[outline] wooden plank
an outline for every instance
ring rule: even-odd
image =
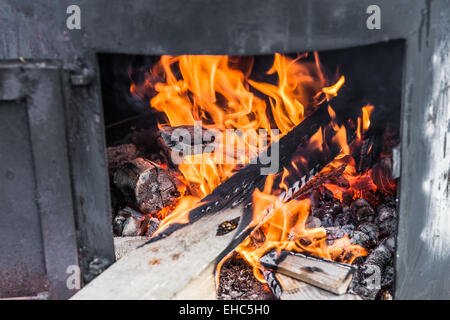
[[[354,274],[355,269],[353,266],[324,259],[307,256],[301,254],[285,253],[283,252],[278,259],[274,259],[274,255],[269,253],[261,258],[261,263],[266,267],[273,269],[277,272],[305,282],[333,293],[338,294],[342,294],[346,293]]]
[[[114,243],[116,261],[123,257],[127,255],[143,244],[148,241],[148,237],[142,236],[134,236],[130,237],[114,237]]]
[[[241,217],[243,210],[243,205],[224,210],[212,215],[205,216],[195,223],[186,226],[173,232],[171,235],[138,248],[121,259],[114,264],[71,298],[76,300],[93,299],[171,299],[189,296],[189,291],[182,291],[190,285],[195,287],[195,280],[199,278],[203,279],[208,272],[212,275],[214,262],[219,253],[226,247],[234,235],[237,229],[223,235],[217,235],[218,226],[225,221],[233,220]]]
[[[347,294],[337,295],[304,282],[282,274],[276,272],[275,277],[279,283],[282,291],[280,298],[280,300],[363,300],[360,296],[353,294]]]
[[[217,300],[217,293],[215,283],[215,275],[214,277],[215,269],[215,263],[210,263],[207,268],[206,268],[184,288],[174,296],[174,300]]]

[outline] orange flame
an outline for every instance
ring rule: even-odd
[[[278,75],[278,85],[250,80],[251,66],[245,72],[237,68],[243,62],[226,56],[200,55],[162,56],[160,61],[148,72],[149,76],[143,84],[131,84],[130,90],[133,95],[142,98],[150,91],[157,93],[150,100],[151,107],[165,113],[169,126],[193,125],[199,120],[204,128],[218,130],[223,133],[228,129],[242,129],[243,135],[233,134],[227,137],[223,134],[217,143],[223,145],[232,145],[237,152],[231,155],[224,152],[223,158],[230,161],[217,161],[217,153],[204,154],[185,156],[178,168],[183,176],[184,181],[198,191],[189,197],[182,195],[175,210],[176,214],[168,214],[173,210],[165,207],[159,216],[167,216],[162,226],[178,221],[186,221],[187,217],[183,217],[182,209],[189,208],[205,196],[234,173],[236,168],[236,163],[246,164],[266,145],[264,139],[278,139],[300,123],[305,117],[319,102],[316,98],[319,94],[334,95],[344,82],[343,76],[334,86],[326,87],[317,56],[315,63],[300,60],[306,55],[292,59],[280,54],[275,54],[273,65],[267,73]],[[251,87],[268,96],[267,101],[253,94]],[[271,123],[276,125],[280,133],[273,136]],[[258,133],[257,129],[264,129],[268,135],[263,137]]]
[[[351,263],[358,257],[366,255],[367,251],[363,247],[351,244],[350,239],[346,236],[337,240],[331,245],[327,245],[326,240],[326,231],[323,227],[313,228],[307,228],[306,223],[310,210],[310,202],[308,199],[300,200],[291,200],[287,202],[282,202],[279,197],[273,194],[272,189],[274,180],[273,176],[268,176],[263,192],[256,189],[253,195],[254,212],[253,223],[259,222],[257,227],[253,232],[261,231],[266,236],[262,243],[255,244],[252,240],[252,235],[245,239],[235,250],[248,262],[252,265],[255,277],[260,281],[265,282],[264,276],[261,271],[263,268],[260,264],[260,258],[271,249],[303,252],[307,252],[328,259]],[[283,174],[284,179],[287,171],[286,169]]]

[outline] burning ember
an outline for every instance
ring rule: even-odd
[[[289,165],[266,177],[264,187],[253,191],[251,206],[254,215],[247,228],[249,235],[236,247],[233,255],[244,259],[253,269],[254,276],[262,283],[267,283],[267,268],[260,261],[270,252],[297,252],[349,264],[360,263],[372,250],[383,232],[378,229],[373,231],[375,239],[355,237],[362,230],[354,228],[372,228],[374,207],[382,205],[385,198],[396,194],[396,182],[390,176],[390,146],[380,146],[370,137],[371,117],[376,107],[370,105],[362,106],[359,117],[342,124],[332,107],[333,101],[345,83],[344,75],[328,80],[317,55],[298,55],[295,59],[275,53],[273,64],[266,74],[267,81],[253,80],[253,59],[224,56],[162,56],[159,62],[146,72],[144,81],[131,84],[130,91],[136,98],[149,100],[152,108],[164,113],[166,121],[158,125],[161,137],[160,141],[171,158],[161,162],[141,161],[115,175],[114,181],[122,191],[132,186],[133,194],[128,198],[138,204],[142,188],[137,184],[153,179],[161,185],[161,181],[171,181],[163,191],[158,206],[154,206],[151,198],[140,201],[153,205],[139,206],[139,220],[146,220],[147,233],[156,236],[172,225],[190,223],[189,211],[203,204],[202,199],[242,168],[296,127],[322,105],[326,103],[331,122],[311,134],[309,141],[298,141],[299,145]],[[189,152],[181,154],[175,152],[166,136],[172,136],[180,128],[193,139],[183,144]],[[221,267],[232,255],[228,255],[218,265],[218,276]],[[148,219],[162,220],[157,228]],[[322,166],[313,165],[312,159],[321,159]],[[170,167],[176,168],[172,173],[161,176]],[[130,171],[138,177],[129,179]],[[379,159],[373,154],[379,152]]]

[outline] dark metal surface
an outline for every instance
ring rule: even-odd
[[[0,138],[0,201],[1,205],[0,244],[0,296],[6,297],[34,295],[47,290],[52,298],[66,298],[73,294],[66,286],[67,268],[71,265],[78,265],[76,239],[69,174],[65,127],[60,63],[45,61],[39,61],[24,63],[12,61],[0,64],[0,79],[3,80],[0,92],[1,133]]]
[[[0,5],[0,59],[33,58],[61,59],[66,67],[77,65],[97,70],[96,52],[140,54],[217,53],[232,54],[256,54],[342,48],[402,38],[406,40],[406,53],[402,108],[402,153],[399,234],[398,240],[396,298],[450,298],[450,245],[448,221],[448,168],[442,165],[449,162],[448,126],[449,118],[447,97],[450,81],[447,76],[450,63],[450,7],[447,0],[382,0],[335,1],[331,0],[259,0],[241,1],[237,0],[147,1],[76,0],[82,10],[81,30],[68,30],[65,23],[67,6],[75,3],[70,0],[54,1],[50,0],[28,1],[3,0]],[[97,257],[112,258],[112,242],[109,221],[109,194],[105,160],[104,139],[99,77],[98,71],[92,83],[77,87],[65,87],[67,105],[68,135],[73,194],[77,225],[81,230],[78,237],[84,266]],[[377,3],[381,8],[381,30],[367,30],[366,25],[366,7]],[[18,183],[30,181],[22,177]],[[2,95],[15,95],[13,91]]]

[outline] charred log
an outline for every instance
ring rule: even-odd
[[[128,203],[137,207],[142,212],[146,214],[152,214],[173,203],[179,195],[176,185],[173,179],[165,169],[150,161],[140,158],[126,163],[114,173],[114,183],[121,191]]]

